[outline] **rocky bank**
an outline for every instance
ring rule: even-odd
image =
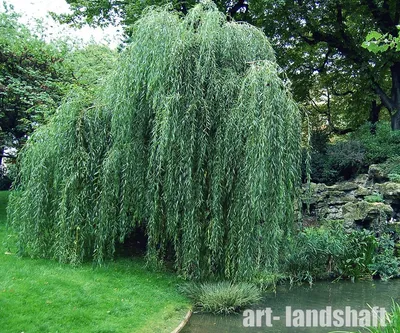
[[[305,187],[303,196],[304,224],[311,224],[324,220],[342,220],[347,228],[363,228],[379,230],[384,226],[392,225],[400,228],[400,183],[391,181],[378,165],[371,165],[367,174],[363,174],[351,181],[342,182],[329,186],[322,184],[311,183],[310,188]],[[310,209],[307,213],[307,204],[309,204]]]

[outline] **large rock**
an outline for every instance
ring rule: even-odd
[[[327,187],[327,190],[332,191],[344,191],[346,192],[355,190],[359,188],[359,185],[353,182],[341,182]]]
[[[377,184],[376,187],[378,190],[382,195],[384,199],[396,200],[400,200],[400,183],[389,182],[381,184]]]
[[[325,199],[325,203],[330,206],[335,205],[341,205],[355,200],[354,196],[347,193],[343,191],[337,191],[328,191]]]
[[[355,183],[361,186],[368,186],[369,180],[369,175],[367,174],[361,174],[357,176],[356,177],[353,181]]]
[[[342,212],[345,222],[346,226],[350,227],[354,227],[356,225],[362,225],[365,227],[369,227],[372,225],[375,227],[382,224],[385,224],[388,219],[390,219],[393,214],[393,210],[391,206],[384,203],[372,203],[365,201],[358,201],[345,204],[342,208]]]
[[[318,209],[317,218],[327,220],[343,220],[342,206],[338,205],[330,205],[328,206],[323,206]]]
[[[381,183],[389,180],[388,176],[381,166],[377,164],[374,164],[370,165],[368,172],[369,179],[376,183]]]
[[[327,195],[326,191],[327,185],[323,184],[310,183],[309,187],[306,185],[303,186],[303,191],[302,200],[304,203],[315,204],[319,202],[323,202],[325,199]]]
[[[377,183],[384,180],[386,176],[378,165],[372,165],[370,168],[370,175],[359,175],[354,181],[342,182],[329,186],[322,184],[311,183],[309,190],[306,185],[303,190],[303,211],[306,212],[307,202],[310,204],[310,214],[306,213],[305,219],[309,218],[316,221],[329,220],[345,220],[347,225],[351,227],[363,225],[366,227],[376,226],[391,218],[400,221],[400,183],[389,182],[383,183]],[[366,202],[371,200],[368,196],[383,197],[383,202]]]
[[[373,190],[370,188],[362,187],[360,186],[354,193],[355,197],[363,197],[374,194],[373,193]]]

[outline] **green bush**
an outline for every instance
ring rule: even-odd
[[[266,272],[260,271],[255,274],[251,281],[253,283],[263,292],[270,290],[275,291],[277,286],[280,282],[283,282],[287,278],[285,274],[265,271]]]
[[[362,126],[344,140],[329,144],[326,135],[322,132],[316,132],[311,135],[312,148],[311,157],[311,180],[318,183],[325,183],[329,185],[339,181],[349,179],[361,172],[366,172],[370,164],[383,163],[387,174],[400,174],[400,131],[392,131],[389,122],[379,122],[376,127],[376,135],[371,134],[369,123]],[[400,178],[394,176],[395,180]]]
[[[400,174],[388,174],[389,179],[391,182],[400,183]]]
[[[329,132],[323,129],[315,129],[311,131],[310,139],[310,143],[313,151],[319,153],[325,154],[330,140],[330,136]]]
[[[311,155],[311,181],[318,183],[333,184],[339,179],[337,171],[330,168],[328,160],[326,153],[313,152]],[[305,173],[303,173],[303,179],[305,179]]]
[[[326,227],[324,226],[319,228],[306,228],[293,238],[289,244],[287,254],[284,265],[284,271],[290,278],[292,282],[302,282],[306,281],[310,283],[315,279],[321,278],[325,278],[332,274],[337,275],[336,258],[342,257],[345,251],[345,245],[346,235],[343,228],[330,226]]]
[[[370,131],[370,124],[368,123],[361,127],[351,135],[352,139],[360,141],[366,149],[365,161],[368,165],[377,163],[381,163],[387,160],[388,158],[400,155],[400,151],[399,147],[400,143],[400,131],[392,131],[389,122],[378,122],[376,128],[376,134],[372,135]]]
[[[393,240],[387,235],[382,235],[379,240],[378,250],[370,267],[374,274],[378,275],[382,280],[387,280],[391,278],[396,277],[400,274],[399,265],[399,259],[395,255],[395,245]]]
[[[396,156],[393,156],[388,158],[385,162],[381,164],[382,169],[384,173],[394,175],[400,175],[400,155]],[[398,146],[399,150],[400,150],[400,145]]]
[[[338,225],[329,225],[316,228],[307,228],[302,231],[294,238],[290,242],[284,264],[284,271],[289,277],[292,282],[307,282],[311,283],[315,279],[340,276],[355,279],[368,275],[373,275],[369,265],[374,264],[374,257],[377,246],[377,242],[374,236],[371,232],[365,230],[359,231],[346,232],[342,226]]]
[[[334,170],[336,170],[338,175],[341,179],[349,179],[359,172],[364,164],[365,158],[365,148],[361,142],[353,140],[347,141],[341,141],[334,144],[328,146],[327,152],[328,160],[328,166]]]
[[[255,285],[247,283],[239,283],[235,284],[231,282],[217,282],[219,283],[187,284],[181,287],[181,291],[194,302],[194,306],[201,311],[206,312],[210,312],[216,314],[229,314],[238,312],[241,309],[257,302],[261,299],[261,292]]]
[[[346,240],[345,247],[346,249],[343,256],[339,258],[339,262],[338,266],[340,271],[340,275],[346,277],[350,277],[351,279],[355,279],[370,275],[372,275],[370,268],[370,266],[373,262],[378,243],[373,233],[367,230],[362,230],[360,231],[353,231],[350,233],[346,234]]]
[[[353,140],[347,141],[340,141],[336,143],[328,145],[325,153],[317,152],[312,153],[311,158],[311,175],[312,181],[320,183],[332,184],[339,181],[349,179],[355,176],[361,169],[365,168],[365,148],[361,142]]]

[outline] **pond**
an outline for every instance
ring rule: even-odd
[[[182,333],[240,333],[244,332],[255,333],[318,333],[338,331],[358,331],[353,327],[343,327],[338,328],[332,327],[332,321],[329,327],[305,327],[301,322],[297,321],[308,310],[319,310],[318,315],[312,320],[317,320],[321,310],[325,310],[331,313],[336,310],[343,310],[343,320],[348,312],[350,317],[354,319],[350,310],[356,310],[359,315],[357,319],[361,319],[361,310],[366,309],[371,313],[371,309],[376,306],[390,311],[393,301],[400,302],[400,279],[388,282],[376,281],[364,281],[353,283],[349,281],[342,281],[334,283],[328,282],[318,282],[311,287],[307,285],[291,287],[287,285],[278,286],[276,293],[267,294],[261,303],[253,307],[254,310],[271,309],[273,314],[269,313],[270,319],[267,323],[265,315],[262,319],[260,327],[244,327],[244,318],[251,318],[242,314],[227,316],[219,316],[207,314],[194,313]],[[301,327],[286,327],[287,318],[292,325]],[[256,313],[253,311],[246,314]],[[245,322],[251,324],[250,320]],[[300,312],[293,312],[300,309]]]

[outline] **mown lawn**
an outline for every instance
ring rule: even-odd
[[[15,253],[15,237],[6,227],[6,210],[8,192],[0,192],[0,333],[68,332],[90,333],[133,332],[171,332],[185,315],[189,307],[188,301],[178,293],[176,287],[178,281],[174,275],[148,272],[144,269],[142,260],[121,259],[104,267],[93,267],[90,263],[78,268],[60,264],[54,261],[17,257]]]

